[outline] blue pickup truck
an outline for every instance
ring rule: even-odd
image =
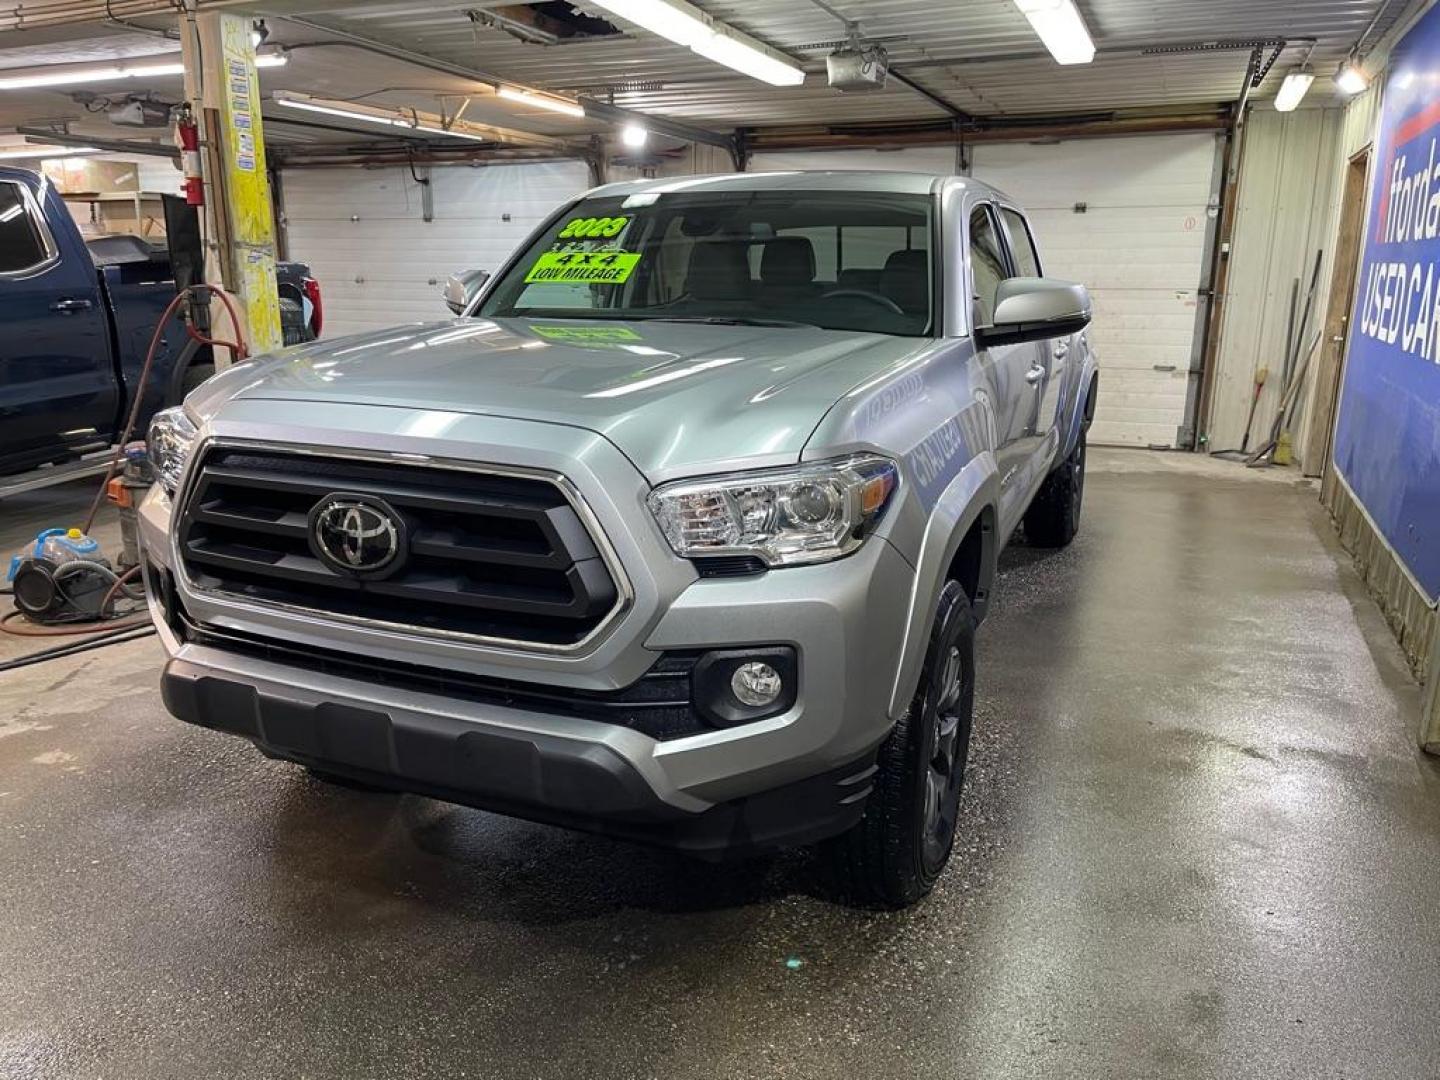
[[[192,340],[177,317],[167,329],[147,387],[135,386],[154,327],[176,291],[167,252],[137,237],[106,237],[87,244],[57,191],[41,176],[28,170],[0,166],[0,476],[67,461],[110,445],[119,435],[136,392],[143,394],[139,432],[154,411],[180,400],[185,392],[215,372],[210,349]],[[321,314],[319,287],[303,264],[281,263],[277,271],[285,343],[309,341],[319,334]]]

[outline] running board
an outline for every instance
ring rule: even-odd
[[[106,472],[114,455],[114,447],[93,452],[73,461],[62,464],[42,466],[10,477],[0,477],[0,500],[9,497],[75,480],[102,474]]]

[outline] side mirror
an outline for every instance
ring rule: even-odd
[[[1082,331],[1091,321],[1092,311],[1088,290],[1082,285],[1056,279],[1031,277],[1007,279],[997,289],[992,325],[976,328],[978,343],[983,347],[1014,344],[1062,337]]]
[[[490,276],[489,271],[479,270],[469,270],[450,275],[447,280],[443,290],[443,297],[447,306],[457,316],[463,314]]]

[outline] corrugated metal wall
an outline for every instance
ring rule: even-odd
[[[1238,448],[1245,430],[1257,372],[1267,368],[1268,376],[1256,412],[1250,448],[1263,444],[1284,393],[1283,367],[1292,288],[1299,278],[1298,323],[1318,249],[1325,249],[1322,271],[1303,348],[1307,347],[1322,323],[1328,290],[1328,266],[1333,248],[1339,172],[1335,165],[1343,118],[1340,110],[1308,109],[1285,114],[1269,111],[1253,113],[1247,126],[1219,349],[1217,354],[1208,431],[1212,450]],[[1290,428],[1297,433],[1303,429],[1297,418]]]

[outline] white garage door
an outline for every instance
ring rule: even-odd
[[[285,170],[282,181],[290,256],[310,264],[325,297],[325,337],[383,328],[397,323],[450,317],[439,293],[448,274],[470,268],[496,269],[510,253],[556,206],[591,186],[587,166],[577,160],[480,167],[450,166],[430,169],[433,220],[425,222],[423,190],[406,168],[359,169],[351,168]]]
[[[1202,283],[1210,205],[1217,180],[1217,137],[1210,134],[1178,134],[1040,144],[983,144],[973,149],[972,175],[1004,191],[1027,209],[1033,219],[1047,275],[1083,281],[1092,291],[1096,316],[1091,336],[1100,358],[1104,387],[1091,439],[1098,444],[1177,446],[1179,430],[1187,424],[1187,404],[1201,326],[1198,290]],[[947,148],[918,148],[899,152],[853,151],[756,155],[754,169],[845,168],[896,169],[949,174],[954,151]]]

